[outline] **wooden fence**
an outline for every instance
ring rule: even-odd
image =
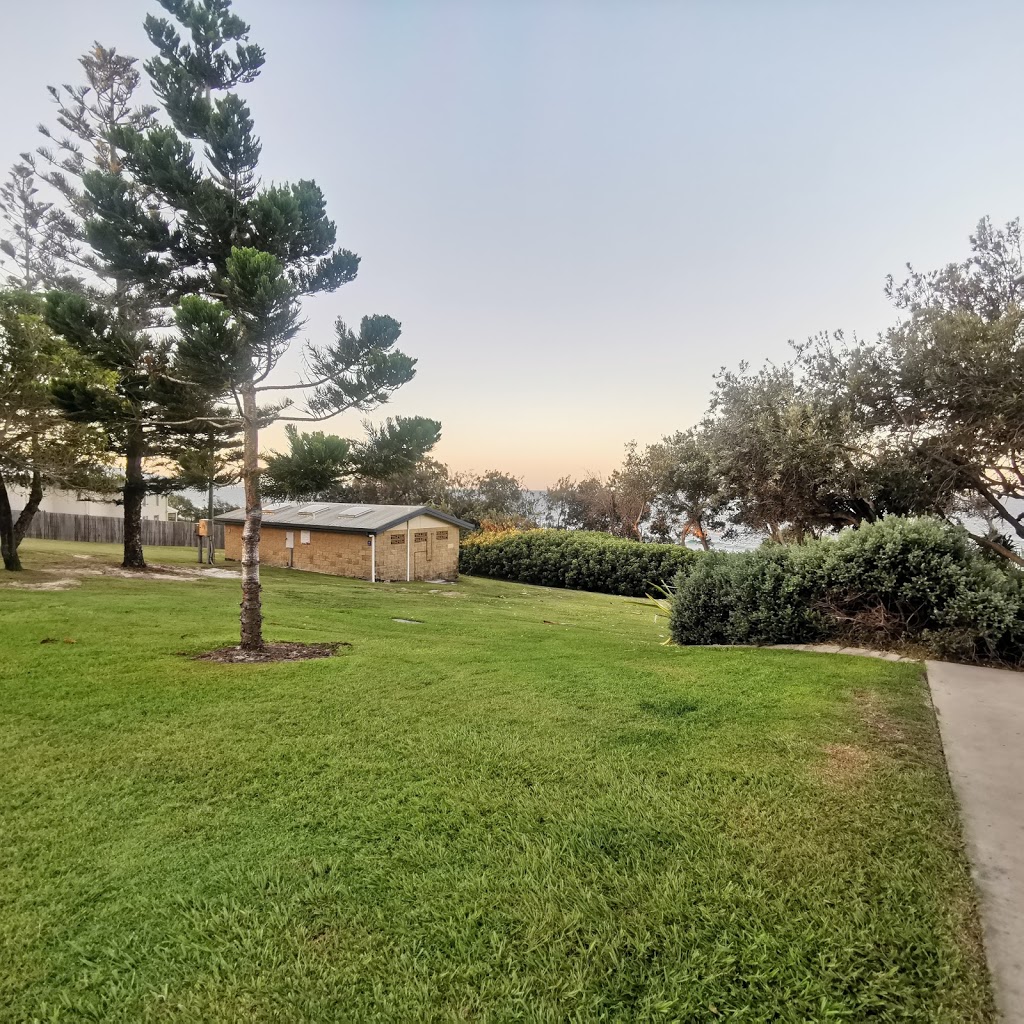
[[[124,524],[121,518],[37,511],[25,536],[39,539],[104,543],[124,543]],[[172,546],[193,547],[197,545],[196,526],[194,522],[142,520],[142,541],[145,546]],[[215,523],[216,548],[224,548],[224,525]]]

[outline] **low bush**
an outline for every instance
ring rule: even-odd
[[[805,551],[794,547],[773,545],[756,551],[736,554],[713,554],[701,558],[689,572],[681,573],[675,580],[676,592],[672,608],[672,636],[680,644],[762,644],[812,641],[825,635],[826,627],[812,600],[803,566]]]
[[[830,639],[886,647],[915,644],[940,657],[1018,663],[1024,658],[1024,587],[1021,574],[994,564],[982,557],[964,532],[933,520],[888,518],[830,538],[798,546],[766,546],[754,552],[711,556],[677,577],[671,617],[673,639],[680,644],[725,643],[803,643]]]
[[[460,550],[460,572],[524,583],[620,595],[641,597],[673,579],[698,556],[681,545],[641,543],[592,532],[548,530],[530,531],[472,535],[463,541]]]

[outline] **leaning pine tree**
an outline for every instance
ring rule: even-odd
[[[161,281],[174,311],[177,334],[173,375],[195,387],[198,396],[227,399],[243,438],[242,478],[245,490],[241,624],[241,648],[253,652],[263,648],[259,551],[261,520],[259,427],[275,414],[290,420],[322,420],[348,409],[370,410],[414,376],[414,360],[394,348],[401,326],[388,316],[366,316],[356,332],[338,320],[334,342],[307,347],[303,379],[272,384],[274,370],[301,328],[300,298],[333,290],[357,276],[358,256],[337,247],[335,226],[326,215],[324,196],[313,181],[263,187],[257,175],[261,149],[247,105],[235,89],[256,79],[265,60],[262,49],[248,42],[249,27],[231,11],[230,0],[159,0],[175,21],[149,16],[144,27],[159,54],[146,64],[166,122],[144,131],[122,128],[112,140],[122,157],[122,175],[85,175],[90,205],[88,240],[118,272],[144,285]],[[298,390],[308,396],[298,411],[289,398],[260,409],[261,394]]]

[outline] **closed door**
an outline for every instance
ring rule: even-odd
[[[415,579],[425,579],[428,574],[428,564],[432,558],[429,546],[429,533],[425,531],[415,531],[413,535],[413,574]]]

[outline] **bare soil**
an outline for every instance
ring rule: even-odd
[[[83,578],[102,576],[145,581],[192,582],[206,578],[227,579],[239,579],[240,571],[215,566],[150,564],[144,569],[129,569],[96,561],[89,555],[73,555],[81,564],[74,563],[42,568],[36,571],[58,578],[43,581],[25,582],[14,580],[0,582],[0,589],[12,589],[36,591],[63,591],[79,587]]]
[[[820,775],[828,782],[839,785],[855,784],[863,780],[871,767],[872,757],[870,753],[862,748],[851,744],[828,744],[823,748],[826,755],[825,761],[819,768]]]
[[[266,644],[260,649],[255,651],[245,650],[237,646],[222,648],[192,656],[194,660],[199,660],[223,663],[262,663],[287,662],[332,657],[342,648],[352,646],[348,643],[340,642],[307,644],[296,642],[276,642]]]

